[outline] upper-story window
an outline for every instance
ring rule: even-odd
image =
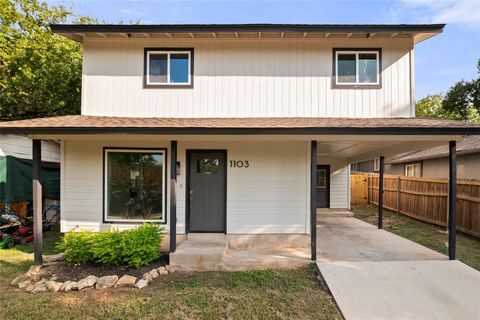
[[[381,49],[334,49],[333,54],[334,58],[333,69],[333,79],[332,83],[334,88],[381,88]]]
[[[160,88],[164,87],[173,88],[189,88],[193,87],[193,49],[187,49],[183,48],[179,49],[149,48],[145,48],[144,67],[144,87],[151,88]]]

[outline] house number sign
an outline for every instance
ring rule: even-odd
[[[249,166],[249,161],[247,160],[230,160],[230,167],[233,168],[248,168]]]

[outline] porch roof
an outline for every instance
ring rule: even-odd
[[[27,134],[85,134],[100,133],[109,134],[113,133],[128,134],[211,134],[248,135],[271,134],[312,135],[332,134],[345,135],[437,135],[480,135],[480,123],[473,123],[462,121],[418,118],[310,118],[290,117],[268,118],[149,118],[70,115],[64,116],[0,122],[0,133]]]

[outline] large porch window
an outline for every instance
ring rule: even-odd
[[[166,155],[164,149],[152,150],[110,149],[105,149],[105,164],[104,217],[106,222],[165,222],[165,189],[166,175],[165,160]]]

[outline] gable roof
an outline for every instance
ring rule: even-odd
[[[399,135],[432,135],[436,134],[453,135],[480,134],[480,123],[471,123],[463,121],[416,118],[301,118],[297,117],[259,118],[157,118],[113,117],[77,115],[4,122],[0,122],[0,132],[7,133],[39,134],[62,133],[82,134],[99,133],[192,134],[336,134],[355,135],[359,134],[374,135],[382,134]]]
[[[112,37],[122,38],[137,37],[144,37],[148,38],[153,34],[167,38],[193,38],[201,34],[203,39],[206,35],[211,38],[242,38],[261,37],[264,33],[270,38],[289,38],[327,38],[331,35],[342,38],[350,38],[354,33],[356,38],[369,38],[382,34],[389,37],[413,37],[416,44],[442,32],[446,24],[157,24],[143,25],[139,24],[133,25],[105,24],[50,24],[52,31],[82,43],[85,37],[107,38]]]
[[[392,164],[396,164],[423,160],[439,158],[448,157],[449,153],[448,146],[441,146],[437,147],[411,152],[400,154],[388,160],[387,163]],[[474,135],[470,136],[465,136],[461,141],[457,143],[457,155],[476,153],[480,153],[480,136]]]

